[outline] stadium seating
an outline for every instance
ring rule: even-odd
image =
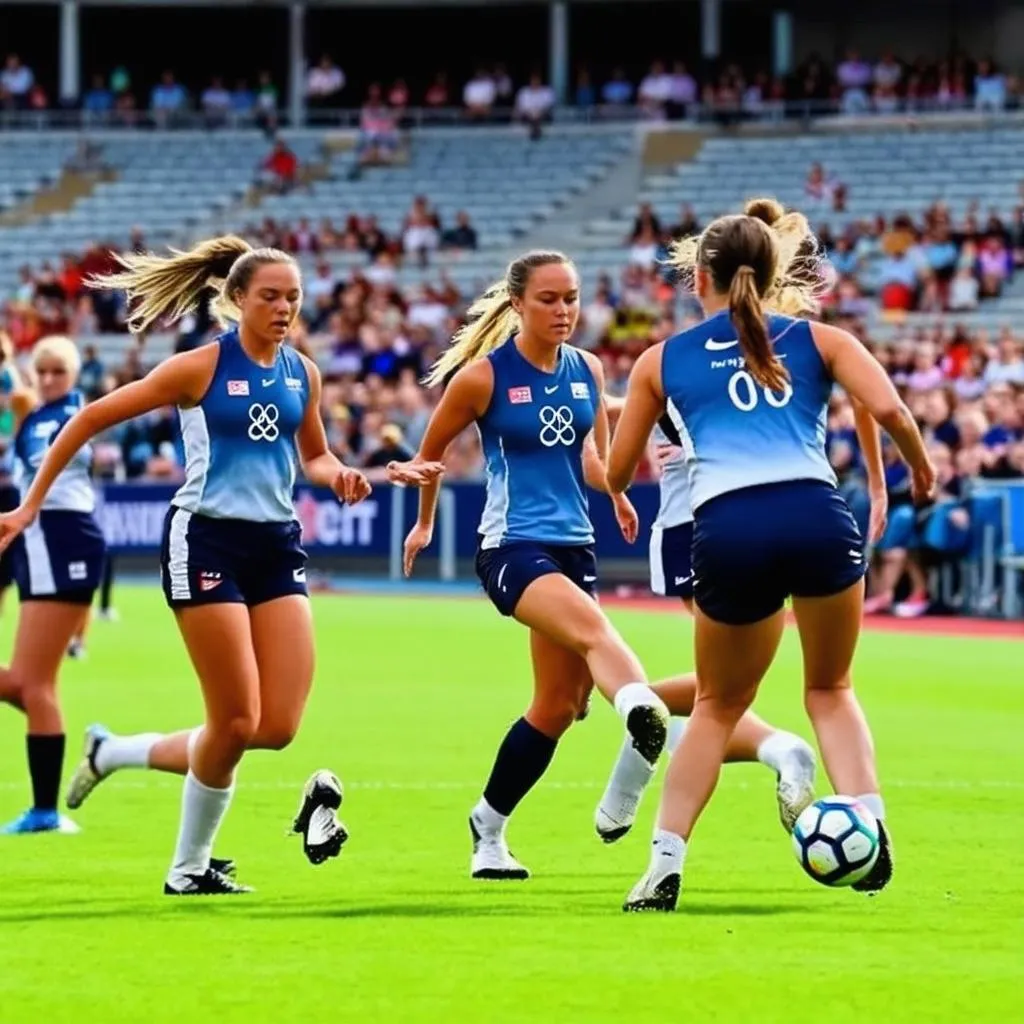
[[[77,145],[75,137],[64,134],[6,133],[0,146],[0,214],[7,211],[39,190],[54,183],[60,178],[62,169],[74,153]]]

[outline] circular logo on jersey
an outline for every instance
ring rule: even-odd
[[[279,411],[275,404],[269,403],[265,405],[254,403],[249,408],[250,424],[248,430],[248,437],[254,441],[265,441],[272,442],[277,440],[279,436],[279,430],[277,424],[279,417]]]
[[[557,408],[550,406],[542,407],[539,411],[539,417],[542,425],[539,435],[539,440],[544,446],[552,447],[558,444],[569,446],[576,441],[576,433],[573,423],[573,413],[569,407],[564,405]]]

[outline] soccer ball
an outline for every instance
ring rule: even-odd
[[[827,886],[849,886],[861,880],[870,872],[878,857],[880,846],[878,821],[870,810],[858,800],[844,796],[831,796],[816,801],[805,809],[797,819],[792,834],[793,848],[798,861],[811,878]]]

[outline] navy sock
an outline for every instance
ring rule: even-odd
[[[558,742],[545,735],[528,723],[525,718],[520,718],[511,727],[501,744],[483,796],[489,805],[501,815],[508,816],[539,780],[551,762]]]
[[[56,810],[63,765],[65,746],[65,738],[64,734],[52,735],[30,735],[26,736],[27,756],[33,792],[33,808],[39,810]]]

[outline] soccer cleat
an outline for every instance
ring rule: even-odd
[[[816,765],[816,759],[812,749],[808,745],[801,743],[792,750],[784,759],[778,778],[776,790],[780,821],[787,834],[791,834],[798,817],[814,800],[815,795],[814,788]]]
[[[659,701],[655,704],[642,704],[635,707],[629,712],[626,721],[626,728],[633,741],[634,748],[649,764],[654,765],[663,751],[667,741],[669,720],[670,716],[664,704]]]
[[[875,894],[887,886],[891,880],[894,870],[894,861],[892,845],[887,832],[883,823],[879,819],[878,823],[879,837],[879,852],[876,862],[866,877],[851,886],[855,891]]]
[[[349,836],[345,827],[336,816],[343,799],[342,785],[334,774],[326,770],[319,770],[310,777],[304,788],[302,801],[290,833],[303,835],[305,855],[312,865],[318,865],[338,855]]]
[[[671,871],[667,874],[657,875],[649,870],[632,889],[623,906],[624,912],[670,912],[675,911],[681,887],[681,874],[677,871]]]
[[[179,876],[172,881],[166,881],[164,887],[164,895],[177,896],[232,895],[252,893],[252,888],[238,883],[210,867],[205,873]]]
[[[633,792],[609,788],[605,792],[595,812],[595,828],[598,835],[606,844],[614,843],[629,832],[635,820],[643,791]]]
[[[101,774],[96,763],[96,758],[101,746],[111,735],[110,731],[100,724],[93,724],[86,728],[82,758],[69,783],[66,798],[67,806],[71,809],[78,809],[88,796],[107,775]]]
[[[233,877],[237,872],[237,867],[236,862],[232,859],[222,859],[210,857],[210,869],[219,874],[229,877]]]
[[[82,831],[79,826],[69,818],[61,815],[55,810],[41,810],[32,808],[26,811],[16,819],[0,828],[0,835],[11,835],[56,832],[62,834],[77,834]]]
[[[481,833],[471,814],[469,822],[473,844],[471,867],[471,878],[478,880],[501,881],[518,881],[527,880],[530,876],[529,870],[516,860],[508,848],[504,835],[500,833]]]

